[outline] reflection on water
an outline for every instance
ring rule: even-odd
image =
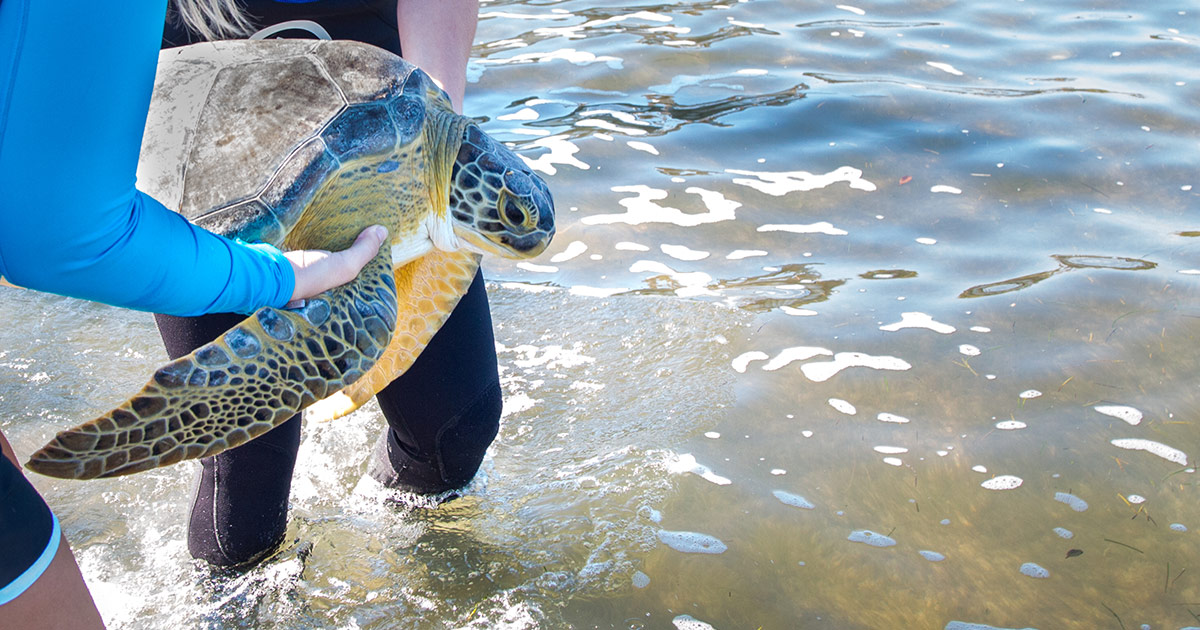
[[[1200,627],[1200,498],[1195,471],[1200,331],[1197,190],[1200,132],[1195,11],[1174,5],[1002,2],[823,5],[769,0],[627,5],[548,0],[484,2],[465,108],[548,177],[560,209],[559,236],[549,252],[533,262],[487,261],[506,404],[501,431],[482,472],[460,498],[442,505],[384,491],[362,477],[380,419],[373,405],[335,423],[306,425],[287,545],[275,558],[243,574],[212,574],[191,564],[183,544],[191,464],[120,480],[79,483],[35,480],[57,508],[111,627],[454,628],[1171,628]],[[26,454],[55,431],[104,409],[140,385],[163,356],[148,316],[1,288],[0,314],[7,323],[0,348],[0,426]]]

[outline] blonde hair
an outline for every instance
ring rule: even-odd
[[[248,36],[254,29],[238,0],[172,0],[172,4],[179,19],[189,28],[207,40],[216,40],[226,38]]]

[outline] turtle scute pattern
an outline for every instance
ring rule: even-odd
[[[404,298],[398,305],[397,325],[388,348],[376,364],[358,381],[307,408],[305,414],[307,420],[320,422],[332,420],[353,412],[410,367],[444,323],[472,283],[479,267],[480,255],[468,251],[444,252],[436,250],[395,270],[394,276],[399,295]]]
[[[374,365],[390,342],[397,316],[397,296],[386,245],[364,270],[358,280],[293,309],[263,308],[215,341],[159,369],[143,390],[110,413],[73,429],[62,432],[29,459],[27,466],[35,472],[55,477],[81,479],[120,476],[220,452],[261,435],[309,405],[358,380]]]

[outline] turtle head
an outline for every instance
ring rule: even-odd
[[[555,232],[553,200],[546,184],[512,151],[487,135],[473,123],[466,126],[458,154],[452,168],[449,210],[454,223],[454,234],[462,241],[479,250],[512,258],[529,258],[537,255],[546,249]]]

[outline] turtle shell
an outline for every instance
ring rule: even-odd
[[[200,226],[219,234],[279,245],[325,179],[348,160],[394,151],[419,137],[428,105],[449,109],[449,103],[423,72],[390,52],[365,44],[343,41],[275,40],[223,42],[166,50],[160,54],[157,82],[149,111],[138,171],[139,188]],[[397,168],[399,164],[385,161],[381,168]]]

